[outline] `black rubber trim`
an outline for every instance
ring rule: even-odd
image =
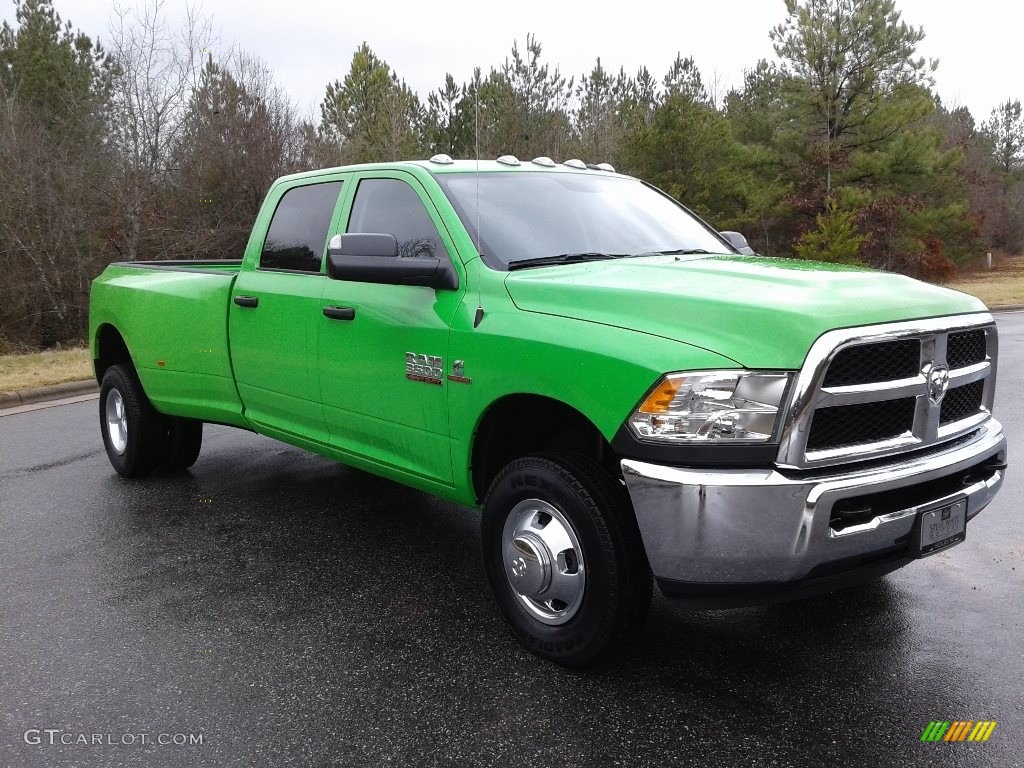
[[[935,499],[946,499],[953,496],[970,485],[991,480],[1006,464],[997,457],[991,456],[970,467],[927,481],[886,491],[842,498],[833,505],[831,525],[836,531],[850,525],[863,524],[877,517],[914,507],[921,509],[936,503]]]
[[[611,444],[616,454],[625,458],[673,466],[730,468],[773,468],[779,449],[778,443],[751,445],[730,444],[674,445],[664,445],[645,442],[638,439],[625,424],[620,427]]]
[[[764,582],[747,584],[693,583],[661,578],[656,579],[661,592],[671,600],[697,608],[722,608],[741,607],[774,603],[806,598],[856,586],[901,568],[914,560],[908,553],[908,548],[905,544],[892,550],[876,554],[865,564],[865,558],[853,558],[855,562],[841,561],[816,567],[805,579],[786,582]]]

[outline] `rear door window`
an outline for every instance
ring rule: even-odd
[[[288,190],[281,198],[275,210],[261,253],[259,265],[261,269],[268,269],[320,273],[328,232],[343,182],[338,181],[295,187]]]

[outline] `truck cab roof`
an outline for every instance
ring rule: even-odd
[[[345,172],[405,170],[425,170],[433,175],[440,175],[456,173],[531,172],[566,173],[576,173],[631,178],[624,174],[617,173],[610,165],[603,163],[599,166],[571,160],[562,163],[556,163],[548,158],[537,158],[533,160],[520,160],[507,155],[494,160],[452,159],[445,156],[435,156],[429,159],[371,163],[332,167],[302,172],[281,177],[278,181],[288,181],[305,178],[312,178],[325,174]],[[438,161],[439,157],[444,157],[445,161]]]

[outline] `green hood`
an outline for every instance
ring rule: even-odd
[[[894,274],[804,261],[735,256],[693,257],[660,256],[529,269],[510,273],[506,280],[507,289],[516,306],[522,310],[567,317],[644,332],[708,349],[750,368],[798,369],[814,340],[827,330],[903,320],[984,311],[986,306],[973,297]]]

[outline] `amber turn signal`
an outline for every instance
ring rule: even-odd
[[[680,381],[667,378],[663,378],[656,387],[641,404],[639,411],[646,414],[667,414],[680,386]]]

